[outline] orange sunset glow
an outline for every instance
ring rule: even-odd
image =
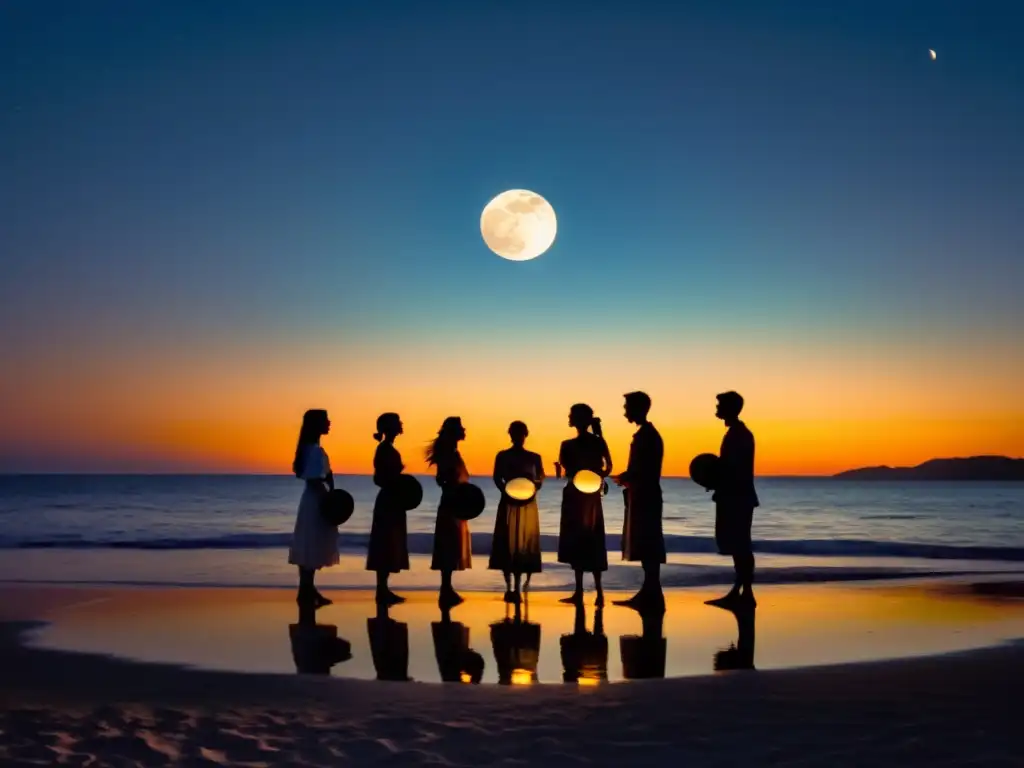
[[[74,456],[87,455],[98,470],[287,473],[301,415],[306,407],[326,407],[334,425],[324,443],[337,473],[368,473],[372,468],[374,420],[381,411],[399,411],[406,429],[398,445],[411,471],[427,471],[421,452],[445,416],[461,415],[469,433],[461,449],[473,474],[490,474],[495,452],[507,446],[507,423],[522,418],[531,430],[529,445],[543,456],[550,473],[561,440],[572,435],[565,420],[571,403],[587,401],[601,418],[617,466],[624,465],[633,428],[622,417],[622,393],[642,387],[655,400],[651,415],[666,440],[665,475],[684,475],[694,454],[717,449],[724,428],[714,416],[714,394],[735,387],[748,399],[744,416],[758,440],[757,471],[766,475],[816,475],[869,464],[912,465],[937,456],[1024,453],[1024,413],[1016,397],[1015,383],[1024,380],[1024,354],[993,341],[986,352],[964,343],[931,349],[911,340],[870,346],[813,342],[736,344],[725,352],[704,347],[695,339],[636,350],[614,341],[601,354],[602,361],[627,360],[629,365],[601,364],[592,374],[585,359],[543,343],[534,350],[528,378],[510,377],[497,351],[474,343],[452,350],[424,344],[410,354],[399,345],[370,347],[343,343],[331,359],[317,360],[315,349],[274,341],[161,347],[159,352],[115,348],[81,352],[92,356],[73,367],[74,356],[48,355],[26,363],[0,384],[4,402],[19,402],[0,416],[5,445],[17,445],[22,456],[52,457],[75,466]],[[443,369],[443,378],[424,374]]]

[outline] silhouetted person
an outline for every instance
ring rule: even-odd
[[[521,611],[522,607],[519,603],[514,606],[514,617],[510,619],[506,607],[506,619],[491,625],[490,630],[492,646],[498,670],[499,684],[526,684],[536,682],[541,640],[541,628],[539,624],[530,623],[528,617],[528,602],[524,601],[527,613],[524,619]]]
[[[729,648],[718,651],[714,654],[713,666],[716,671],[739,670],[754,670],[756,606],[752,603],[738,602],[727,609],[736,617],[738,638],[735,644],[731,644]]]
[[[578,683],[581,679],[595,681],[606,681],[609,650],[608,640],[603,631],[603,609],[598,608],[595,612],[593,632],[587,632],[585,609],[581,602],[576,607],[574,630],[572,634],[563,635],[560,639],[560,647],[563,670],[563,681],[569,683]]]
[[[293,471],[296,477],[305,481],[305,487],[299,504],[288,561],[299,569],[298,603],[311,603],[318,607],[332,603],[315,588],[314,577],[316,571],[339,563],[337,526],[331,525],[320,512],[320,502],[327,492],[334,489],[334,481],[328,457],[320,444],[321,437],[329,433],[331,424],[326,410],[312,409],[304,414],[293,462]]]
[[[562,465],[558,461],[554,462],[555,473],[556,479],[561,479],[562,475]]]
[[[739,418],[745,401],[738,393],[731,391],[717,395],[716,416],[724,421],[728,429],[722,441],[713,498],[716,504],[715,540],[719,553],[733,556],[735,575],[734,587],[725,596],[708,602],[717,605],[727,605],[740,599],[755,604],[753,588],[755,561],[752,549],[752,522],[754,510],[760,504],[754,486],[754,465],[755,443],[753,434]]]
[[[351,659],[351,644],[338,636],[337,626],[328,624],[317,624],[315,618],[315,604],[308,602],[300,603],[298,622],[288,626],[293,658],[298,673],[328,675],[332,666]]]
[[[651,405],[651,398],[644,392],[633,392],[625,395],[624,413],[628,421],[638,426],[631,443],[627,470],[615,479],[618,484],[624,486],[625,512],[622,540],[623,560],[641,562],[644,570],[644,582],[638,593],[631,598],[615,603],[637,608],[643,607],[665,606],[660,580],[660,565],[666,561],[662,522],[663,497],[660,483],[664,451],[662,438],[655,427],[647,418]]]
[[[589,405],[575,403],[570,410],[569,425],[577,430],[577,436],[561,443],[559,462],[563,467],[568,481],[563,489],[558,550],[558,561],[569,565],[575,572],[575,592],[569,597],[563,598],[561,602],[576,603],[583,600],[583,575],[588,572],[593,574],[597,594],[596,605],[603,606],[604,602],[601,575],[608,567],[602,499],[600,492],[586,494],[579,491],[573,483],[574,476],[581,470],[591,470],[603,478],[612,471],[612,462],[608,447],[601,433],[601,421],[595,417]]]
[[[461,603],[463,599],[452,587],[452,572],[471,568],[471,537],[468,523],[453,514],[454,500],[450,492],[457,484],[469,483],[469,475],[465,464],[458,450],[458,443],[465,439],[466,433],[459,417],[447,417],[443,423],[435,439],[426,452],[427,463],[436,467],[436,480],[442,491],[436,519],[431,568],[441,572],[440,604],[451,606]]]
[[[656,608],[652,610],[641,610],[642,632],[641,636],[631,635],[620,637],[620,651],[623,668],[623,678],[628,679],[643,679],[664,678],[667,652],[667,641],[663,636],[663,624],[664,610]]]
[[[403,433],[403,425],[398,413],[384,413],[377,418],[377,432],[373,435],[378,444],[374,458],[374,482],[380,489],[375,500],[366,564],[366,569],[377,574],[376,601],[391,604],[403,602],[405,598],[398,596],[388,588],[389,575],[409,569],[406,510],[397,489],[404,467],[400,454],[394,445],[395,438]]]
[[[480,684],[485,666],[482,656],[470,648],[470,629],[461,623],[451,621],[449,609],[443,607],[441,621],[431,623],[431,627],[436,659],[442,682],[460,682]]]
[[[376,616],[367,619],[367,628],[372,658],[378,681],[410,681],[408,674],[409,647],[408,638],[408,624],[389,618],[387,603],[379,603]]]
[[[536,496],[525,502],[512,499],[504,493],[508,482],[517,478],[526,478],[532,481],[538,490],[543,483],[544,473],[540,455],[524,448],[528,432],[527,426],[520,421],[514,421],[508,431],[513,447],[497,453],[492,480],[502,494],[496,517],[488,568],[502,571],[505,579],[506,591],[504,598],[506,602],[518,602],[521,598],[521,577],[525,573],[527,587],[531,574],[541,572],[541,559],[539,513]]]

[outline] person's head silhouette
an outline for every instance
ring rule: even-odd
[[[439,459],[454,456],[457,450],[457,443],[466,438],[466,432],[460,417],[452,416],[446,418],[442,424],[437,436],[427,448],[426,457],[429,464],[436,465]]]
[[[569,415],[569,426],[573,427],[581,434],[589,430],[600,436],[601,432],[601,424],[600,419],[596,418],[592,409],[588,404],[578,403],[571,407]]]
[[[374,439],[380,442],[385,440],[392,441],[399,435],[403,434],[404,427],[400,417],[397,413],[387,412],[377,417],[376,426],[377,431],[374,435]]]
[[[738,393],[734,391],[729,391],[717,395],[717,400],[716,417],[723,420],[727,424],[734,422],[738,419],[744,405],[743,397]]]
[[[652,404],[651,399],[647,394],[641,391],[635,391],[624,395],[624,413],[627,420],[632,423],[639,425],[645,423]]]
[[[521,449],[524,445],[529,432],[527,426],[524,422],[516,420],[512,422],[509,427],[508,431],[512,444],[516,447]]]
[[[318,443],[321,437],[330,433],[331,424],[326,409],[310,409],[305,412],[300,430],[293,462],[293,471],[296,476],[301,476],[306,453],[309,445]]]

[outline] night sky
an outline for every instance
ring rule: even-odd
[[[408,429],[399,446],[412,470],[422,469],[422,447],[447,415],[462,415],[469,434],[463,450],[473,472],[487,472],[511,419],[527,420],[531,446],[553,460],[572,402],[588,401],[603,418],[615,462],[624,465],[631,428],[622,418],[622,393],[643,388],[655,398],[652,419],[667,438],[666,473],[683,473],[693,454],[718,447],[714,394],[734,388],[746,395],[762,473],[798,474],[974,453],[1024,453],[1024,54],[1016,37],[1024,25],[1024,5],[1014,2],[596,2],[50,2],[7,0],[0,13],[0,471],[287,471],[302,410],[328,407],[335,429],[325,443],[338,470],[365,471],[372,460],[374,421],[379,411],[400,411]],[[480,238],[479,211],[508,187],[532,189],[551,201],[560,219],[555,245],[535,262],[510,263],[489,252]]]

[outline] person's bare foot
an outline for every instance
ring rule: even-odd
[[[643,594],[639,592],[628,599],[613,600],[613,605],[629,607],[636,607],[643,601]]]
[[[727,608],[736,604],[739,599],[739,593],[734,591],[733,591],[723,596],[705,601],[705,604],[716,607],[722,607]]]
[[[595,608],[603,608],[605,604],[605,600],[603,594],[598,594],[595,601]]]
[[[464,602],[464,598],[452,589],[439,595],[439,603],[444,606],[449,607],[453,607]]]
[[[383,590],[376,593],[376,603],[383,605],[393,605],[405,602],[406,598],[396,594],[389,590]]]
[[[559,602],[569,604],[579,604],[583,602],[583,597],[582,593],[576,592],[571,595],[567,597],[559,599]]]

